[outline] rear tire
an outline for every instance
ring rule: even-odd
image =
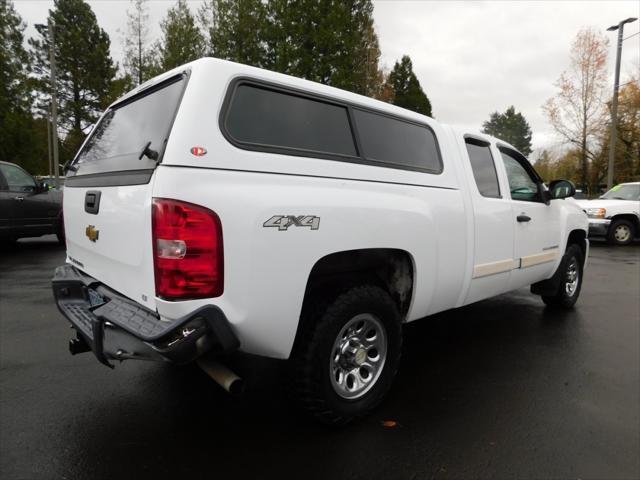
[[[577,244],[571,244],[567,249],[562,259],[558,268],[561,273],[561,280],[560,285],[556,294],[551,296],[543,295],[542,300],[547,306],[555,308],[570,309],[574,306],[577,301],[580,294],[583,276],[583,270],[584,260],[582,251]]]
[[[340,426],[367,415],[382,401],[390,388],[398,368],[402,346],[402,332],[399,312],[395,303],[385,290],[373,286],[358,286],[335,297],[322,307],[311,309],[303,320],[301,332],[290,361],[290,387],[295,401],[308,413],[325,424]]]
[[[625,219],[619,219],[613,221],[610,225],[607,234],[608,243],[615,245],[627,245],[631,243],[635,236],[635,227],[632,222]]]

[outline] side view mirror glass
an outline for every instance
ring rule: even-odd
[[[549,191],[552,199],[562,199],[574,196],[576,192],[575,185],[571,181],[565,180],[555,180],[549,183]]]

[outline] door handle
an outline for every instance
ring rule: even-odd
[[[99,210],[100,201],[101,195],[101,191],[87,191],[85,195],[85,203],[84,207],[86,212],[92,214],[98,214]]]
[[[24,199],[24,197],[20,196],[16,196],[15,198],[14,196],[14,200],[19,201],[23,201]]]
[[[522,214],[517,216],[517,221],[520,222],[529,222],[531,219],[532,218],[524,214]]]

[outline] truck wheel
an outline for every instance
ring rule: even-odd
[[[632,242],[635,235],[635,230],[634,226],[630,221],[623,219],[614,220],[609,227],[607,234],[607,239],[610,244],[619,245],[626,245]]]
[[[545,304],[551,307],[569,309],[573,307],[579,296],[581,289],[583,274],[583,257],[581,249],[577,245],[573,244],[569,246],[558,267],[561,273],[561,282],[558,290],[556,294],[551,296],[542,295],[542,299]]]
[[[291,359],[291,387],[294,398],[303,409],[324,423],[332,425],[343,425],[368,414],[380,403],[390,388],[399,364],[402,344],[402,334],[400,316],[396,305],[387,292],[375,286],[359,286],[339,295],[322,308],[312,309],[308,318],[304,319],[304,327]]]

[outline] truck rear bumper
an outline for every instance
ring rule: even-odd
[[[52,282],[52,286],[57,306],[77,333],[77,338],[70,341],[69,347],[72,354],[91,350],[100,362],[112,368],[111,360],[137,359],[169,361],[176,363],[187,363],[206,353],[223,354],[238,350],[239,342],[223,312],[217,307],[212,305],[204,306],[174,321],[163,321],[156,312],[151,311],[114,291],[69,264],[57,268]]]

